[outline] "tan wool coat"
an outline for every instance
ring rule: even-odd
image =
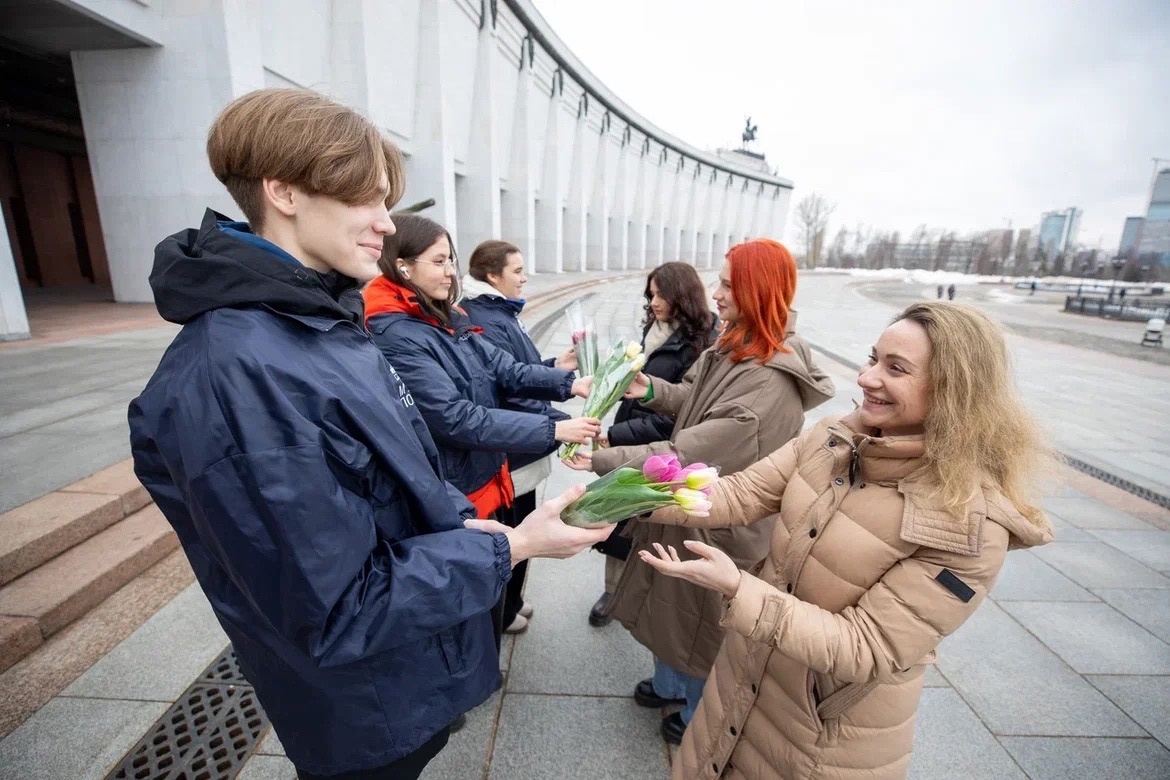
[[[805,412],[833,396],[832,381],[816,366],[804,341],[791,334],[785,343],[791,351],[777,353],[762,365],[752,360],[734,364],[714,346],[703,353],[679,385],[652,378],[654,397],[646,406],[675,416],[676,424],[670,441],[600,450],[593,454],[594,470],[601,475],[628,463],[638,468],[650,454],[676,453],[684,464],[702,462],[719,467],[722,474],[733,474],[785,444],[801,431]],[[657,542],[681,548],[683,539],[696,539],[721,548],[746,569],[767,555],[773,519],[750,526],[715,529],[682,528],[632,521],[628,528],[634,546],[611,604],[611,612],[640,642],[671,667],[693,677],[706,678],[722,643],[724,630],[719,624],[722,611],[721,596],[697,585],[661,575],[638,559],[636,552]]]
[[[995,487],[985,484],[958,518],[942,510],[925,475],[922,436],[870,438],[852,416],[822,421],[788,445],[741,473],[716,483],[710,517],[690,518],[673,508],[656,511],[653,521],[710,527],[749,523],[780,510],[767,558],[755,572],[743,572],[738,592],[727,604],[721,623],[729,630],[673,767],[673,780],[858,780],[894,780],[906,776],[924,671],[941,639],[956,630],[980,605],[996,579],[1009,547],[1041,545],[1053,539],[1049,521],[1029,522]]]

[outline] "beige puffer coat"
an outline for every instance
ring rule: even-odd
[[[815,365],[806,343],[792,334],[785,340],[789,352],[778,352],[762,365],[754,361],[733,363],[714,346],[703,353],[679,385],[652,378],[655,398],[648,407],[674,415],[677,421],[670,441],[600,450],[593,455],[594,470],[601,475],[628,462],[638,468],[650,454],[676,452],[684,463],[703,462],[720,467],[722,474],[736,473],[788,442],[801,431],[805,412],[833,396],[832,381]],[[723,642],[724,629],[718,624],[723,611],[721,595],[691,583],[659,574],[635,556],[638,549],[651,549],[654,542],[681,547],[683,539],[694,539],[719,547],[745,568],[753,566],[768,553],[772,518],[747,527],[713,529],[682,528],[632,521],[627,529],[634,546],[611,604],[611,614],[631,632],[632,636],[673,669],[699,679],[706,678]]]
[[[651,520],[678,525],[713,527],[749,523],[780,510],[768,557],[756,573],[743,572],[739,592],[728,603],[721,623],[729,630],[674,764],[673,780],[704,780],[721,777],[742,780],[891,780],[906,776],[924,670],[941,639],[956,630],[977,609],[997,577],[1009,547],[1040,545],[1053,539],[1049,523],[1031,524],[995,488],[987,486],[973,498],[964,517],[957,519],[939,508],[924,477],[921,437],[869,438],[851,417],[823,420],[788,445],[739,474],[718,481],[709,518],[688,518],[674,508],[657,511]]]

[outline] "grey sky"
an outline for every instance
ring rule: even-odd
[[[658,126],[699,147],[736,146],[747,113],[759,127],[760,146],[780,174],[796,182],[794,202],[811,189],[838,203],[830,232],[843,222],[911,232],[917,224],[965,231],[1001,227],[1035,227],[1042,211],[1075,205],[1084,209],[1079,240],[1115,251],[1125,216],[1144,212],[1154,155],[1170,157],[1170,0],[988,0],[981,2],[822,0],[534,0],[537,8],[578,57],[622,99]]]

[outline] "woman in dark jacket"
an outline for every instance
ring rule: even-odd
[[[480,517],[494,517],[498,510],[512,506],[514,493],[506,452],[545,454],[559,442],[581,443],[600,433],[600,421],[587,418],[554,420],[543,414],[500,408],[498,398],[525,397],[540,400],[565,400],[573,395],[585,397],[587,384],[568,370],[518,362],[485,338],[454,303],[458,296],[455,252],[448,232],[434,221],[415,215],[395,216],[396,234],[385,238],[379,268],[383,273],[364,289],[366,322],[375,343],[404,380],[407,390],[406,404],[418,407],[437,445],[446,478],[474,504]],[[500,599],[496,619],[502,622],[504,597]]]
[[[474,325],[482,328],[484,337],[520,363],[575,369],[577,365],[572,347],[557,358],[543,359],[519,317],[524,307],[523,288],[527,281],[523,258],[518,247],[505,241],[490,239],[477,246],[470,257],[468,273],[461,282],[463,297],[458,303]],[[514,485],[515,498],[511,508],[500,510],[499,519],[511,528],[535,509],[538,489],[551,472],[551,454],[557,447],[555,441],[543,452],[508,452],[507,458]],[[507,586],[503,622],[506,633],[520,633],[526,630],[532,610],[522,597],[527,566],[521,563],[515,568]],[[569,420],[569,415],[551,406],[548,402],[519,397],[501,399],[501,408],[543,415],[554,421]]]
[[[648,276],[644,294],[646,300],[642,344],[647,360],[643,373],[674,383],[680,382],[700,354],[716,340],[718,319],[709,311],[705,287],[693,266],[680,262],[668,262],[652,270]],[[651,411],[635,400],[625,399],[615,414],[615,422],[599,440],[602,446],[628,446],[669,440],[674,427],[674,419],[667,415]],[[606,555],[605,591],[592,608],[589,617],[590,624],[598,628],[611,621],[606,609],[630,548],[629,539],[622,535],[624,520],[615,532],[596,548]]]

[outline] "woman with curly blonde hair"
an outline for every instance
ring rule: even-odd
[[[847,417],[826,419],[758,463],[716,484],[709,517],[689,517],[672,508],[653,513],[651,522],[707,528],[746,525],[779,512],[767,558],[750,572],[742,571],[722,551],[699,542],[684,542],[695,558],[683,561],[673,546],[640,555],[658,571],[722,593],[727,600],[721,623],[729,630],[674,765],[674,780],[723,777],[755,780],[902,779],[907,771],[924,671],[940,641],[968,620],[993,586],[1009,548],[1040,545],[1052,540],[1052,526],[1033,500],[1033,480],[1052,455],[1015,391],[1006,344],[998,327],[974,307],[932,301],[911,305],[884,331],[857,377],[864,403]]]

